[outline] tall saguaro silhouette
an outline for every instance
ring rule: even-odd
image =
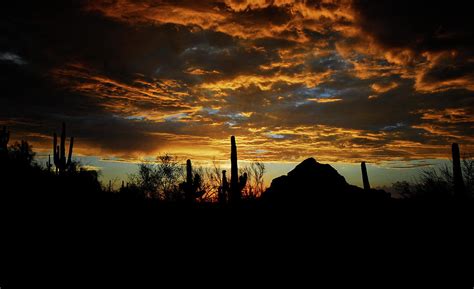
[[[192,164],[190,159],[189,158],[186,162],[186,181],[188,184],[192,184],[193,178]]]
[[[190,159],[189,158],[186,162],[186,174],[185,193],[185,199],[188,201],[192,201],[193,199],[192,192],[193,194],[193,175],[192,164]]]
[[[54,155],[53,160],[56,168],[56,172],[62,174],[71,166],[74,140],[74,136],[70,138],[69,147],[69,153],[66,161],[66,151],[65,147],[66,139],[66,130],[64,121],[62,125],[62,129],[60,142],[60,146],[57,145],[57,135],[58,134],[54,133],[53,146],[53,153]]]
[[[231,136],[231,172],[230,193],[229,200],[231,203],[235,203],[239,201],[241,198],[241,194],[239,188],[238,171],[237,152],[237,148],[235,138],[235,136]]]
[[[457,143],[453,143],[452,146],[452,151],[453,171],[454,193],[456,197],[460,198],[464,197],[465,191],[464,183],[463,181],[461,165],[460,158],[460,153],[459,146]]]
[[[363,186],[365,190],[370,190],[370,185],[367,172],[366,165],[365,161],[364,161],[362,162],[361,163],[361,167],[363,183]]]
[[[202,189],[201,184],[202,186],[202,181],[201,176],[197,173],[193,175],[192,163],[190,159],[188,159],[186,163],[186,182],[184,183],[185,199],[188,201],[193,202],[198,198],[202,197],[202,195],[206,192]]]
[[[230,189],[229,202],[235,204],[239,202],[242,198],[242,192],[245,187],[247,183],[248,178],[247,173],[245,173],[239,177],[238,173],[237,150],[236,142],[234,136],[231,136],[231,178]]]

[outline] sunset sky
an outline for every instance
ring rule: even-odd
[[[449,158],[451,142],[460,142],[462,152],[474,152],[474,23],[470,8],[458,1],[353,1],[224,0],[220,1],[97,0],[93,1],[19,1],[3,5],[0,14],[0,66],[1,72],[0,125],[8,125],[13,140],[27,139],[41,159],[50,154],[53,132],[60,132],[61,122],[66,122],[68,134],[76,137],[75,154],[84,164],[101,169],[103,179],[122,178],[136,170],[136,162],[167,152],[203,164],[213,159],[228,161],[230,152],[230,135],[236,135],[240,161],[263,160],[269,169],[268,180],[291,169],[298,162],[311,156],[321,162],[333,164],[350,183],[361,185],[359,161],[368,161],[371,181],[374,185],[386,185],[398,179],[411,179],[423,167],[439,164]]]

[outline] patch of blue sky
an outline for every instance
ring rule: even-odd
[[[138,120],[142,121],[146,120],[146,117],[144,116],[127,116],[123,118],[126,118],[124,119],[131,120]]]
[[[206,112],[211,115],[214,115],[220,112],[220,110],[218,109],[213,109],[208,107],[204,107],[203,109],[202,107],[202,111]]]
[[[284,139],[285,137],[285,135],[279,134],[267,133],[265,134],[268,138],[279,139]]]
[[[243,113],[234,113],[230,114],[226,114],[225,116],[231,119],[232,120],[239,120],[248,118],[248,115],[247,115]]]
[[[398,122],[400,123],[397,123],[393,125],[384,126],[381,130],[384,131],[392,131],[400,128],[405,126],[406,125],[402,122]]]
[[[188,116],[188,114],[186,113],[178,113],[176,114],[175,114],[164,117],[164,120],[169,122],[178,121]]]

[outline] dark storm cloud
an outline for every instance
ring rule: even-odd
[[[409,48],[418,52],[431,51],[442,51],[450,49],[471,49],[474,44],[474,27],[468,2],[463,1],[437,2],[398,0],[386,0],[376,1],[356,0],[353,4],[356,12],[358,25],[384,47],[391,48]]]
[[[17,124],[13,131],[17,130],[17,139],[35,132],[46,137],[52,135],[52,131],[59,126],[62,121],[66,121],[72,133],[79,139],[78,146],[83,148],[85,143],[95,146],[106,151],[118,152],[151,151],[160,146],[160,139],[149,134],[157,130],[156,125],[115,116],[103,105],[107,100],[59,86],[51,73],[53,69],[65,67],[68,63],[76,62],[96,68],[104,74],[126,83],[134,81],[132,75],[136,73],[152,74],[159,63],[170,62],[190,41],[185,33],[176,33],[176,28],[172,26],[155,27],[145,26],[136,28],[117,22],[108,20],[99,15],[85,13],[82,9],[82,1],[59,1],[46,4],[35,1],[25,8],[21,3],[8,5],[3,10],[1,48],[9,52],[2,53],[0,68],[2,72],[1,117],[8,124]],[[132,103],[138,109],[152,106],[150,102],[138,99]],[[168,105],[170,111],[180,110],[181,106],[177,103]],[[148,44],[144,46],[132,45],[139,42]],[[66,76],[60,75],[60,81],[66,81]],[[80,78],[78,84],[87,82]],[[22,64],[18,68],[11,64]],[[111,86],[104,89],[115,89]]]
[[[161,139],[150,134],[158,129],[152,122],[142,122],[111,115],[103,107],[98,104],[96,99],[70,91],[62,90],[52,86],[48,81],[26,69],[8,67],[9,74],[2,78],[1,85],[3,89],[0,98],[0,113],[3,124],[11,127],[13,139],[28,138],[36,146],[49,148],[51,144],[51,139],[53,132],[59,132],[61,122],[66,121],[68,134],[76,137],[76,146],[79,147],[79,152],[110,153],[122,154],[127,151],[131,156],[137,152],[154,151],[161,143]],[[167,128],[160,127],[160,131],[164,130],[173,131],[174,128]]]
[[[433,91],[447,89],[455,87],[464,87],[474,91],[472,84],[474,80],[474,68],[472,64],[474,60],[474,24],[468,2],[462,1],[457,1],[446,3],[441,2],[409,1],[354,1],[357,23],[366,34],[385,50],[392,50],[394,55],[404,50],[411,52],[411,56],[403,58],[403,63],[412,65],[422,62],[427,62],[426,68],[417,71],[418,77],[417,88],[422,91]]]

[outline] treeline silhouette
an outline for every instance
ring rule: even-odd
[[[347,204],[368,205],[407,202],[471,202],[473,194],[474,174],[474,163],[471,158],[461,158],[458,144],[452,144],[452,168],[446,166],[439,170],[433,169],[423,171],[417,182],[411,183],[405,181],[394,183],[391,189],[392,195],[384,190],[371,188],[366,163],[361,162],[361,169],[363,188],[351,185],[333,168],[327,164],[322,164],[311,158],[305,160],[286,175],[274,179],[269,188],[265,189],[264,182],[265,167],[263,163],[256,162],[239,169],[236,139],[232,135],[230,156],[231,168],[229,183],[226,170],[222,170],[216,161],[212,167],[193,167],[192,161],[188,159],[184,167],[175,157],[168,155],[159,156],[156,162],[146,162],[139,164],[137,173],[132,175],[116,189],[110,180],[108,186],[100,183],[97,171],[87,169],[73,159],[74,137],[70,137],[67,153],[66,126],[63,122],[59,141],[56,133],[53,134],[53,157],[49,156],[46,165],[41,165],[35,161],[35,154],[26,140],[9,145],[10,133],[5,126],[0,132],[0,166],[1,186],[0,201],[4,204],[17,203],[39,203],[55,206],[67,204],[75,206],[82,205],[90,206],[119,203],[125,206],[133,204],[144,204],[152,206],[192,207],[207,208],[270,207],[282,208],[287,207],[316,207],[325,204]],[[395,197],[394,190],[399,196]]]

